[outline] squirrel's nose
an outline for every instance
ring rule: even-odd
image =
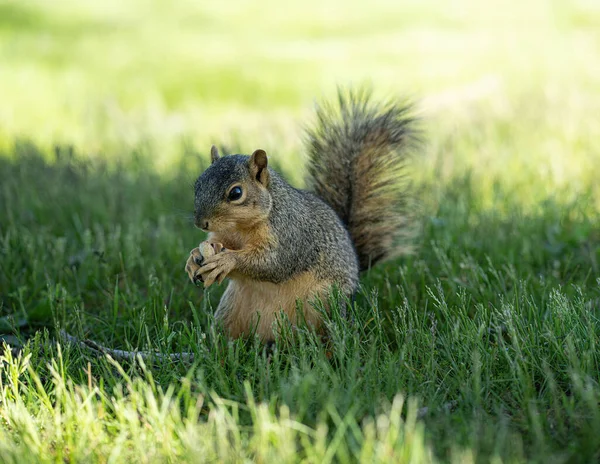
[[[209,221],[202,218],[197,218],[195,221],[195,225],[196,227],[206,231],[209,227]]]

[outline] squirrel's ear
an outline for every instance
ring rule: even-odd
[[[261,149],[256,149],[252,154],[249,161],[250,171],[257,181],[266,186],[268,185],[269,177],[268,168],[267,170],[268,160],[267,155],[265,151]]]
[[[212,145],[211,150],[211,164],[218,160],[220,158],[218,150],[216,146],[214,145]]]

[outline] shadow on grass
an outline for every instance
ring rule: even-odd
[[[163,312],[153,298],[158,296],[173,317],[179,319],[189,317],[189,300],[198,301],[201,292],[188,284],[182,268],[189,250],[203,238],[191,223],[194,177],[207,165],[201,156],[192,157],[195,168],[190,169],[189,160],[160,175],[150,167],[151,153],[133,152],[111,162],[77,155],[71,147],[57,147],[49,157],[29,143],[18,143],[12,160],[0,156],[2,268],[0,275],[2,315],[49,325],[57,315],[57,302],[66,314],[76,308],[95,318],[126,322],[131,308],[148,307],[150,301],[154,312]],[[462,289],[495,304],[499,303],[499,290],[503,297],[509,296],[516,282],[523,281],[535,286],[561,285],[568,288],[570,283],[593,284],[600,274],[600,234],[594,218],[587,215],[589,199],[581,198],[574,205],[561,205],[549,198],[534,214],[522,214],[518,199],[498,190],[499,209],[484,209],[477,197],[471,178],[467,175],[443,186],[421,189],[438,197],[437,210],[427,216],[418,252],[411,257],[385,264],[367,273],[363,278],[364,287],[378,289],[385,297],[384,305],[390,308],[397,304],[397,282],[406,281],[405,291],[415,295],[420,304],[428,300],[427,288],[439,282],[450,295]],[[221,289],[211,292],[211,305],[216,305]],[[148,322],[161,320],[149,317]]]
[[[390,401],[399,390],[420,398],[429,412],[424,418],[438,456],[447,456],[456,445],[472,446],[484,455],[521,456],[523,450],[507,446],[516,438],[524,449],[563,447],[575,437],[587,456],[592,456],[597,442],[591,416],[586,415],[591,397],[597,394],[600,289],[599,284],[600,235],[585,200],[568,206],[549,199],[533,213],[523,214],[517,199],[498,191],[498,209],[484,209],[469,175],[422,191],[434,197],[435,210],[426,218],[417,254],[384,264],[365,274],[353,318],[344,321],[335,313],[329,321],[334,357],[327,359],[317,337],[299,331],[293,343],[278,346],[269,359],[255,341],[228,343],[216,329],[211,314],[223,289],[217,288],[205,293],[189,283],[183,269],[188,253],[202,238],[189,221],[193,198],[189,164],[174,165],[168,173],[159,174],[148,167],[149,153],[131,153],[111,163],[77,156],[70,148],[58,147],[50,157],[28,144],[18,144],[12,159],[0,156],[0,268],[1,332],[15,336],[22,344],[30,336],[36,370],[44,380],[49,360],[57,358],[57,348],[39,328],[63,328],[114,348],[158,350],[163,353],[193,350],[200,358],[190,373],[195,391],[245,402],[244,380],[248,382],[257,400],[288,405],[298,420],[313,426],[329,404],[339,411],[354,410],[356,422],[377,412],[382,399]],[[88,382],[86,354],[73,346],[61,355],[74,382]],[[156,383],[163,387],[180,382],[186,368],[169,364],[151,367]],[[91,368],[107,387],[120,384],[113,366],[101,359],[91,360]],[[194,174],[202,169],[200,156],[195,158]],[[130,365],[127,372],[138,376],[138,367]],[[550,411],[540,420],[539,410]],[[449,412],[447,404],[459,405]]]

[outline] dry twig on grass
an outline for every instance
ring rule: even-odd
[[[60,334],[62,339],[81,347],[96,354],[110,355],[113,359],[121,361],[124,360],[132,362],[139,356],[143,361],[152,360],[163,361],[167,360],[172,361],[180,361],[191,364],[194,360],[194,353],[187,352],[173,353],[166,355],[160,353],[147,351],[130,351],[108,348],[103,346],[92,340],[86,339],[82,340],[70,334],[61,329]]]

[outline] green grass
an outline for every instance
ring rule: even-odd
[[[53,2],[0,2],[0,336],[13,346],[24,346],[19,358],[6,351],[0,366],[0,462],[155,462],[168,461],[349,462],[594,462],[600,459],[600,71],[600,11],[594,2],[439,2],[321,2],[310,0],[283,8],[277,2]],[[189,250],[203,238],[191,223],[193,181],[207,161],[209,144],[217,141],[233,152],[265,148],[276,166],[296,185],[302,184],[301,126],[310,119],[313,97],[332,96],[336,85],[370,82],[378,95],[409,94],[418,99],[426,143],[410,169],[418,191],[420,227],[416,253],[366,272],[350,321],[335,312],[327,318],[334,347],[331,360],[318,339],[304,329],[281,338],[269,356],[256,340],[226,341],[211,317],[223,288],[215,286],[206,293],[189,283],[183,269]],[[194,365],[173,362],[119,363],[59,340],[59,329],[113,348],[195,353]]]

